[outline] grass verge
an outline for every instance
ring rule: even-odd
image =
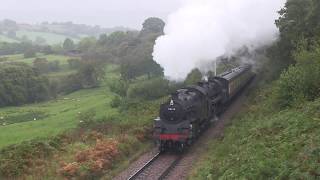
[[[270,106],[268,93],[257,93],[248,105],[247,109],[234,118],[233,123],[227,129],[223,139],[212,140],[207,153],[202,156],[200,161],[194,166],[195,168],[188,179],[316,179],[320,177],[320,99],[313,102],[306,102],[297,106],[280,111]]]

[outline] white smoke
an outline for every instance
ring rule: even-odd
[[[155,45],[153,54],[154,60],[160,64],[164,69],[165,76],[171,79],[180,80],[184,78],[193,68],[202,66],[203,64],[213,60],[222,55],[230,54],[235,50],[244,46],[251,48],[255,48],[260,46],[269,44],[277,38],[278,31],[275,25],[275,20],[278,16],[277,12],[284,4],[286,0],[185,0],[182,7],[168,17],[167,24],[165,28],[165,35],[158,38]]]

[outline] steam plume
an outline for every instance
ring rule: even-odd
[[[169,15],[167,24],[165,28],[165,35],[158,38],[155,45],[153,54],[154,60],[160,64],[165,70],[165,75],[171,79],[178,80],[185,78],[187,74],[195,67],[199,67],[210,60],[211,61],[222,55],[231,54],[233,50],[246,46],[250,48],[255,48],[260,46],[269,44],[277,38],[278,31],[274,23],[278,16],[277,12],[284,4],[286,0],[185,0],[182,6],[175,12]]]

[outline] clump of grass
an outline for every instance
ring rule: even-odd
[[[32,170],[29,168],[36,166],[40,166],[44,165],[44,162],[38,160],[46,159],[52,156],[55,151],[61,150],[63,143],[62,139],[58,137],[47,140],[37,140],[27,141],[20,144],[10,146],[0,150],[0,177],[5,178],[13,178],[24,174],[28,174]]]

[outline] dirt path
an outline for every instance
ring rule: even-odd
[[[230,124],[233,116],[242,109],[247,98],[248,91],[252,88],[256,81],[253,81],[233,102],[228,108],[222,115],[217,122],[213,125],[205,132],[202,135],[192,146],[180,161],[177,165],[166,177],[166,179],[177,180],[186,179],[190,173],[194,165],[197,161],[201,154],[205,153],[208,147],[208,143],[214,138],[222,138],[224,134],[224,130],[226,125]],[[129,177],[155,154],[157,150],[152,150],[152,151],[143,155],[136,161],[131,164],[128,169],[124,171],[113,179],[120,180],[125,180]]]

